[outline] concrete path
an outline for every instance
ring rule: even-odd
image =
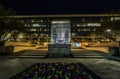
[[[99,52],[94,51],[90,51],[81,49],[72,50],[74,54],[79,55],[80,53],[84,56],[85,55],[87,56],[92,55],[90,56],[94,55],[101,56],[103,57],[96,57],[94,58],[90,57],[86,58],[82,57],[70,58],[51,58],[43,59],[39,57],[40,58],[34,58],[36,57],[31,58],[28,56],[41,56],[41,54],[44,54],[48,51],[46,50],[41,50],[37,49],[35,50],[29,50],[23,53],[16,55],[19,56],[27,56],[25,57],[20,57],[22,58],[17,57],[13,56],[15,57],[5,57],[1,56],[0,59],[0,79],[8,79],[13,76],[27,68],[32,65],[36,63],[47,62],[69,62],[67,63],[79,62],[85,65],[86,66],[95,73],[104,79],[120,79],[120,61],[116,61],[107,59],[105,57],[106,55]]]

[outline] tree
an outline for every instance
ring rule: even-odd
[[[0,45],[4,44],[2,45],[4,45],[5,40],[6,41],[12,37],[13,37],[21,32],[25,31],[24,30],[24,24],[18,19],[12,17],[15,15],[15,12],[14,12],[10,9],[7,10],[3,8],[4,7],[0,5]]]
[[[110,20],[105,20],[102,24],[102,26],[103,30],[102,28],[103,35],[113,41],[118,41],[119,47],[118,51],[119,51],[119,52],[116,52],[115,52],[117,56],[120,56],[120,25],[120,20],[119,19],[115,20],[115,19],[112,20],[108,19]],[[118,13],[117,15],[119,15]],[[114,18],[114,17],[113,16],[113,18]],[[115,50],[116,50],[116,49],[115,48]]]
[[[105,28],[101,31],[103,31],[104,35],[105,36],[109,38],[114,41],[117,41],[117,37],[120,33],[119,34],[120,28],[120,20],[112,20],[114,21],[109,20],[102,23],[102,28]]]

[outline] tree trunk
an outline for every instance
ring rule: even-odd
[[[5,46],[5,41],[0,41],[0,46]]]
[[[119,44],[119,48],[120,46],[120,41],[118,42]]]

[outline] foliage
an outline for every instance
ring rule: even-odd
[[[105,21],[102,25],[105,30],[110,29],[113,31],[119,31],[120,29],[120,20],[116,20],[118,21]]]
[[[21,20],[13,18],[12,16],[16,15],[15,14],[15,12],[14,12],[10,9],[7,10],[3,8],[4,7],[0,5],[0,41],[5,41],[18,34],[24,30],[23,26],[25,25],[19,21]]]
[[[118,34],[119,36],[120,24],[120,20],[116,20],[110,21],[112,20],[106,20],[106,21],[102,23],[102,28],[101,32],[103,33],[105,37],[107,37],[112,40],[115,41],[116,41]],[[109,29],[111,31],[106,31]]]

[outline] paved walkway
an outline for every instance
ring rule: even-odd
[[[20,58],[45,58],[43,57],[47,54],[48,50],[46,49],[29,49],[31,50],[26,50],[15,53],[17,54],[11,55],[6,55],[1,57],[12,58],[17,58],[15,57]],[[104,58],[108,55],[107,54],[96,51],[87,50],[83,49],[72,49],[72,51],[71,51],[74,56],[74,58]]]
[[[37,56],[43,56],[40,54],[44,54],[48,51],[44,49],[44,50],[37,49],[35,50],[31,50],[25,51],[22,53],[17,55],[18,57],[0,57],[0,79],[8,79],[18,73],[22,71],[32,65],[36,63],[47,62],[69,62],[67,63],[75,62],[79,62],[85,65],[86,66],[95,73],[100,76],[104,79],[120,79],[120,61],[117,61],[106,59],[106,54],[101,53],[99,52],[86,50],[80,49],[79,50],[77,49],[72,50],[73,52],[73,54],[83,56],[101,56],[99,57],[87,57],[89,58],[84,57],[68,58],[50,58],[44,59],[40,57],[34,57]],[[19,57],[20,56],[27,56],[25,57]],[[34,56],[33,58],[28,56]]]

